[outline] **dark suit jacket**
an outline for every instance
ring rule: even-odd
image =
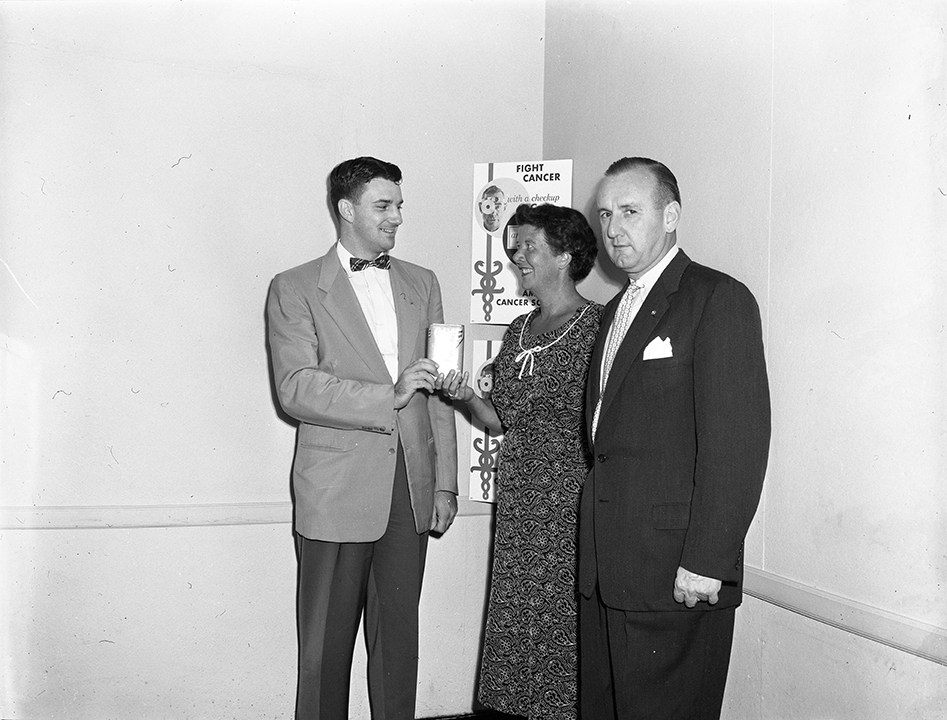
[[[300,421],[293,470],[296,531],[305,538],[334,542],[368,542],[378,540],[387,526],[399,438],[404,450],[409,489],[418,533],[428,531],[433,513],[434,490],[457,492],[456,440],[453,407],[438,394],[416,392],[406,407],[394,411],[394,385],[334,246],[325,256],[277,275],[271,286],[267,307],[274,378],[280,403],[288,414]],[[439,285],[433,271],[392,257],[390,275],[398,326],[399,369],[425,355],[427,330],[432,322],[444,322]]]
[[[681,250],[669,264],[645,299],[616,356],[605,390],[593,449],[594,463],[582,496],[580,512],[579,590],[590,598],[597,582],[605,605],[628,611],[690,610],[672,599],[673,584],[678,565],[699,574],[725,581],[716,606],[698,603],[700,611],[735,606],[742,600],[742,543],[758,504],[767,462],[770,433],[770,405],[758,305],[747,288],[732,277],[692,262]],[[601,332],[592,356],[586,407],[590,423],[598,399],[604,340],[621,296],[607,304]],[[671,340],[673,357],[643,360],[643,350],[656,338]]]

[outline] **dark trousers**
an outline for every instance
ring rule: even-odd
[[[607,607],[602,603],[597,589],[592,599],[580,596],[579,609],[580,631],[580,703],[582,720],[718,720],[721,710],[729,663],[736,608],[708,611],[628,612]]]
[[[368,654],[368,680],[372,717],[378,720],[414,720],[418,661],[418,606],[428,538],[427,532],[418,536],[410,502],[403,454],[399,446],[390,517],[386,532],[378,541],[367,543],[331,543],[297,537],[299,572],[297,610],[299,645],[299,670],[296,711],[297,720],[347,720],[352,659],[361,615],[365,612],[365,632]]]

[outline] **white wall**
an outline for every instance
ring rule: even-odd
[[[874,633],[882,625],[919,637],[912,650],[939,647],[939,661],[926,660],[750,598],[741,612],[726,704],[727,718],[841,718],[942,717],[947,709],[947,612],[940,596],[947,577],[947,472],[944,300],[947,173],[945,50],[947,7],[943,2],[590,2],[548,1],[544,155],[574,158],[577,170],[574,193],[577,205],[593,200],[595,183],[610,162],[624,155],[645,155],[665,161],[680,180],[684,206],[678,241],[693,259],[731,273],[748,284],[761,304],[773,399],[774,439],[763,501],[748,542],[747,563],[763,572],[748,579],[748,587],[793,591],[828,621],[834,611],[861,618],[851,629]]]
[[[13,422],[5,425],[5,504],[114,504],[284,500],[291,454],[284,451],[291,428],[274,421],[263,335],[263,305],[269,280],[278,271],[323,253],[336,238],[326,199],[326,176],[339,159],[367,153],[398,161],[405,174],[405,219],[397,251],[405,258],[446,270],[466,257],[470,240],[467,207],[474,161],[541,152],[543,7],[522,2],[487,14],[459,0],[436,4],[357,2],[317,9],[302,3],[4,3],[3,85],[3,291],[9,400]],[[462,286],[444,281],[445,313],[462,320],[468,301]],[[517,68],[515,73],[494,73],[490,68],[500,55]],[[273,481],[275,456],[283,474]]]
[[[367,153],[397,162],[404,170],[405,219],[396,253],[441,273],[447,318],[463,322],[469,302],[461,280],[469,246],[469,202],[474,162],[541,155],[544,8],[541,3],[355,2],[344,3],[86,2],[0,3],[0,259],[0,380],[2,384],[0,580],[0,716],[5,718],[292,717],[295,677],[294,562],[288,499],[294,428],[279,417],[271,395],[263,326],[266,289],[274,273],[322,254],[336,237],[325,198],[327,173],[341,159]],[[432,543],[424,592],[419,714],[430,716],[472,708],[491,530],[483,506],[466,502],[451,532]],[[363,681],[353,685],[353,717],[368,717]]]

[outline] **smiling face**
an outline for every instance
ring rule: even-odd
[[[399,185],[383,178],[375,178],[365,185],[363,193],[356,203],[348,199],[339,200],[339,211],[341,219],[342,245],[356,257],[371,259],[394,248],[397,229],[402,223],[402,193]]]
[[[523,290],[536,294],[537,289],[548,287],[559,281],[564,269],[568,266],[570,258],[568,253],[556,254],[547,241],[542,230],[530,225],[523,225],[518,228],[517,235],[518,248],[512,259],[520,271]]]
[[[675,232],[680,216],[680,204],[673,200],[665,204],[661,199],[655,178],[647,169],[634,168],[612,176],[606,176],[602,182],[598,195],[598,211],[604,246],[613,263],[633,279],[638,279],[648,270],[659,262],[676,242]]]

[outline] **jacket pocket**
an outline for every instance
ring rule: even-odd
[[[357,433],[337,429],[311,425],[302,425],[299,432],[298,446],[305,449],[338,452],[349,451],[358,445]]]

